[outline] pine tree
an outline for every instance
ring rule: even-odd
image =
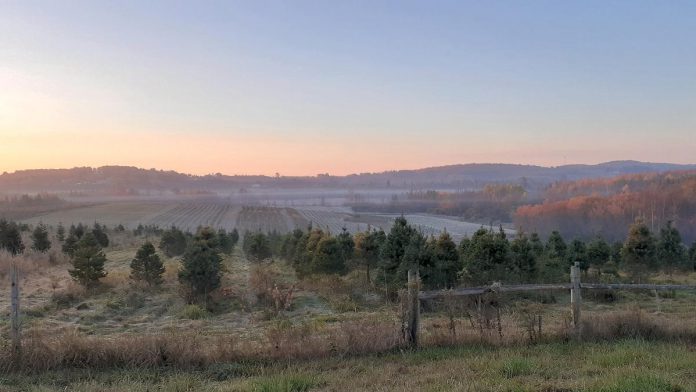
[[[48,231],[45,225],[39,223],[36,227],[32,233],[32,249],[36,251],[44,253],[48,251],[51,247],[51,243],[49,239]]]
[[[106,276],[104,269],[106,258],[96,238],[91,232],[86,232],[76,245],[72,256],[72,260],[73,269],[68,271],[72,278],[84,286],[89,288],[95,286],[101,278]]]
[[[187,243],[187,239],[185,234],[180,230],[173,226],[169,230],[165,230],[162,234],[160,239],[159,248],[163,251],[165,255],[169,257],[173,257],[181,255],[186,251]]]
[[[590,266],[597,269],[598,273],[602,274],[601,273],[601,268],[610,260],[612,253],[610,246],[602,237],[598,236],[590,242],[587,247],[587,254],[588,262]]]
[[[694,241],[689,250],[689,260],[693,269],[696,270],[696,241]]]
[[[652,234],[647,226],[643,221],[639,219],[630,227],[628,236],[623,246],[621,255],[623,263],[627,266],[634,280],[641,281],[647,270],[654,266],[656,258],[656,242]]]
[[[187,288],[189,301],[207,301],[210,294],[219,287],[222,273],[222,259],[217,252],[217,243],[216,234],[212,229],[206,228],[202,228],[195,236],[190,246],[186,251],[181,261],[182,267],[179,271],[178,278],[181,284]]]
[[[0,219],[0,249],[4,249],[13,255],[16,255],[24,252],[25,247],[23,243],[19,226],[14,222],[9,222],[4,219]]]
[[[131,268],[131,272],[130,276],[133,280],[146,282],[150,286],[160,285],[162,281],[162,275],[165,270],[164,266],[160,258],[156,253],[154,245],[148,241],[138,250],[135,257],[130,264]]]
[[[61,224],[63,223],[59,223],[57,227],[56,232],[57,239],[60,243],[61,242],[65,241],[65,227]]]
[[[253,261],[261,261],[272,257],[272,252],[270,247],[270,243],[266,235],[260,232],[256,232],[249,235],[245,242],[247,242],[245,251],[248,258]]]
[[[370,270],[377,266],[379,260],[381,247],[386,240],[386,235],[384,231],[380,229],[381,230],[369,230],[365,232],[357,233],[355,237],[355,246],[358,259],[364,264],[366,271],[366,278],[368,282],[371,282]]]
[[[510,253],[512,265],[519,281],[526,282],[535,282],[537,275],[537,257],[534,249],[534,245],[522,231],[519,231],[516,237],[510,244]]]
[[[107,248],[109,245],[109,241],[110,243],[108,236],[106,232],[106,228],[101,226],[100,224],[95,222],[92,231],[91,231],[97,241],[102,248]]]
[[[542,269],[541,273],[544,281],[557,283],[558,281],[562,280],[566,273],[569,270],[567,260],[567,245],[561,235],[558,231],[553,231],[549,237],[546,244],[542,265]]]
[[[668,221],[665,227],[661,228],[657,244],[657,252],[658,262],[660,266],[666,268],[671,274],[676,269],[684,266],[687,259],[687,253],[682,241],[681,236],[677,228],[673,226],[672,221]]]
[[[567,250],[567,257],[568,261],[571,266],[575,264],[576,262],[579,263],[580,269],[583,271],[587,271],[589,267],[588,259],[587,250],[586,244],[582,241],[578,239],[574,239],[571,243]]]
[[[482,227],[474,233],[471,239],[466,253],[464,256],[464,270],[466,280],[474,284],[489,284],[495,281],[502,281],[508,279],[509,275],[512,271],[512,266],[510,262],[509,244],[504,234],[494,232]]]
[[[70,234],[65,240],[65,241],[62,246],[62,251],[67,255],[72,257],[78,244],[79,240],[76,235],[72,234]]]
[[[435,268],[437,272],[437,278],[435,283],[436,287],[449,288],[455,287],[459,279],[458,274],[462,270],[462,265],[456,245],[446,230],[439,235],[434,243],[434,248]]]
[[[410,226],[405,218],[402,216],[395,219],[394,223],[391,228],[382,247],[380,261],[380,267],[384,272],[384,277],[388,283],[395,284],[400,284],[406,281],[407,276],[399,272],[404,270],[402,265],[406,248],[411,240],[412,235],[417,232],[414,228]]]

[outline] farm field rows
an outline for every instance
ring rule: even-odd
[[[344,228],[353,233],[365,230],[369,227],[380,228],[386,231],[390,228],[393,220],[400,215],[392,214],[355,213],[348,207],[325,207],[315,206],[297,207],[245,206],[219,201],[191,201],[181,202],[171,201],[149,202],[115,202],[52,212],[25,219],[24,223],[35,224],[41,222],[54,226],[60,223],[67,225],[80,223],[89,224],[97,222],[111,226],[121,224],[132,230],[139,225],[155,225],[163,228],[175,226],[185,230],[194,231],[200,226],[209,226],[231,230],[235,228],[241,231],[275,231],[284,233],[297,228],[304,229],[311,225],[337,234]],[[426,234],[437,234],[446,229],[457,241],[465,236],[470,236],[482,225],[461,221],[453,217],[418,214],[406,214],[406,220]],[[505,230],[509,234],[514,234],[513,230]]]

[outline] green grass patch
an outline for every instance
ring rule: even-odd
[[[663,379],[655,376],[645,375],[639,375],[622,379],[609,386],[592,389],[591,392],[678,392],[685,391],[681,387],[674,385]]]
[[[198,305],[190,304],[183,307],[179,313],[179,317],[183,319],[197,320],[202,319],[208,317],[208,313],[205,309]]]
[[[253,383],[253,392],[304,392],[320,385],[314,377],[303,375],[279,375],[277,376],[273,376],[259,380]]]
[[[507,378],[512,378],[531,375],[535,372],[536,367],[530,360],[523,358],[514,358],[506,361],[502,364],[501,369],[501,373]]]

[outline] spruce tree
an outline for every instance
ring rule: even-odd
[[[657,261],[659,266],[665,268],[671,273],[676,269],[684,266],[687,258],[687,253],[682,241],[681,236],[677,228],[673,226],[672,221],[668,221],[665,227],[661,228],[657,244]]]
[[[202,228],[196,235],[191,244],[186,251],[181,261],[182,265],[178,275],[179,282],[187,288],[189,301],[198,301],[202,300],[207,303],[210,294],[220,286],[222,271],[222,259],[217,250],[217,237],[215,232],[209,228]]]
[[[14,222],[10,222],[4,219],[0,219],[0,249],[3,249],[13,255],[22,254],[25,248],[24,243],[23,243],[19,226]]]
[[[450,288],[455,287],[459,279],[458,275],[462,268],[462,265],[456,245],[447,231],[445,229],[437,238],[434,243],[434,248],[435,268],[437,272],[435,286],[443,288]]]
[[[534,245],[522,231],[519,231],[517,235],[510,245],[510,252],[511,262],[514,269],[514,274],[519,282],[535,282],[537,275],[537,257],[534,249]]]
[[[169,257],[173,257],[181,255],[186,251],[187,243],[187,239],[185,234],[180,230],[173,226],[169,230],[165,230],[162,234],[160,239],[159,248],[163,251],[165,255]]]
[[[48,251],[51,247],[51,243],[49,239],[48,231],[45,225],[39,223],[36,227],[32,233],[32,249],[36,251],[44,253]]]
[[[65,241],[65,227],[61,224],[63,223],[59,223],[57,227],[56,232],[57,239],[60,243],[61,242]]]
[[[598,273],[602,274],[601,273],[601,268],[610,260],[612,253],[611,247],[602,237],[598,236],[590,242],[587,247],[587,254],[588,262],[590,266],[597,269]]]
[[[628,236],[623,246],[621,254],[622,261],[631,273],[633,279],[639,282],[642,280],[647,270],[654,267],[656,258],[656,242],[652,234],[647,226],[643,221],[639,219],[630,227]]]
[[[165,270],[164,266],[160,258],[156,253],[154,245],[148,241],[138,250],[135,257],[130,264],[131,270],[130,278],[134,280],[146,282],[149,286],[153,286],[161,284],[162,280],[162,275]]]
[[[77,243],[71,259],[73,269],[69,270],[71,277],[82,285],[88,288],[94,287],[102,277],[106,276],[104,269],[106,258],[96,238],[91,232],[86,232]]]

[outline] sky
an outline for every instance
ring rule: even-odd
[[[523,163],[549,166],[628,159],[696,164],[696,2],[690,1],[267,1],[0,1],[0,171],[118,164],[195,173],[314,175],[319,173],[344,174],[477,162]]]

